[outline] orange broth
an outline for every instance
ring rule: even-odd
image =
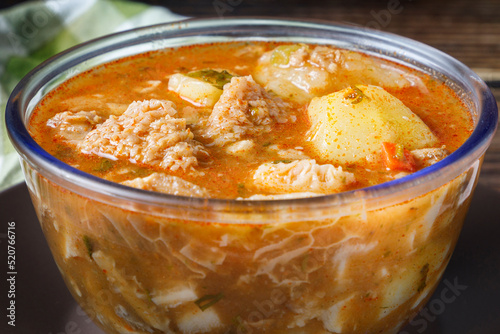
[[[71,148],[54,135],[55,131],[46,125],[48,119],[63,111],[98,110],[106,114],[116,114],[120,108],[113,109],[113,105],[125,106],[133,102],[154,98],[174,101],[181,118],[185,107],[194,107],[191,103],[167,88],[168,78],[173,73],[194,71],[206,68],[222,68],[243,76],[253,74],[258,59],[263,52],[270,50],[281,44],[252,42],[248,43],[198,45],[147,53],[112,62],[78,75],[48,94],[33,113],[30,124],[30,130],[37,142],[51,154],[83,171],[117,182],[149,174],[154,171],[165,173],[164,169],[120,159],[114,161],[94,155],[84,154]],[[310,124],[306,113],[307,105],[295,104],[292,112],[298,117],[295,123],[273,124],[273,130],[258,137],[254,159],[243,159],[227,154],[221,147],[209,146],[210,153],[213,158],[209,164],[199,166],[204,176],[197,175],[181,170],[168,172],[209,189],[211,197],[225,198],[246,197],[256,193],[251,187],[241,187],[248,183],[249,172],[264,162],[284,160],[265,148],[271,144],[277,144],[284,148],[302,147],[307,155],[317,158],[310,152],[304,138]],[[443,145],[451,152],[457,149],[472,132],[472,123],[466,107],[445,84],[421,73],[384,61],[385,67],[392,67],[419,77],[425,85],[426,92],[416,87],[384,88],[398,98],[426,123],[439,140],[439,147]],[[344,190],[360,188],[390,180],[400,171],[387,170],[382,164],[365,163],[345,166],[356,175],[356,182]],[[373,80],[368,80],[356,74],[349,77],[341,76],[335,84],[337,90],[353,85],[373,84]],[[207,146],[211,141],[196,135],[200,124],[191,124],[196,139]],[[148,81],[160,81],[159,85],[145,92],[140,92],[134,88],[148,87]],[[209,117],[210,109],[202,106],[199,111],[203,118]]]
[[[266,215],[263,224],[224,223],[199,221],[188,214],[178,218],[125,206],[105,204],[83,194],[72,193],[34,173],[32,195],[42,227],[57,263],[73,295],[96,323],[109,333],[217,333],[221,334],[280,333],[294,334],[343,333],[395,333],[429,298],[443,273],[455,245],[469,202],[461,192],[474,182],[475,173],[470,171],[418,198],[402,198],[399,204],[361,213],[355,209],[317,220],[270,221]],[[106,64],[76,76],[50,92],[36,108],[29,125],[32,135],[43,148],[62,161],[84,171],[115,182],[146,178],[155,173],[167,173],[204,189],[209,197],[232,198],[277,194],[254,189],[251,175],[262,163],[285,167],[292,162],[269,148],[276,144],[284,153],[302,154],[318,161],[323,166],[330,163],[338,166],[337,161],[325,161],[314,154],[305,138],[310,126],[306,105],[283,98],[295,117],[282,123],[276,122],[257,135],[246,134],[241,138],[252,141],[252,156],[228,154],[227,145],[219,145],[203,131],[212,109],[195,105],[167,87],[172,75],[209,68],[224,69],[238,76],[252,75],[262,54],[284,44],[254,42],[199,45],[146,53]],[[178,118],[189,117],[183,133],[194,137],[188,140],[207,151],[210,157],[187,168],[172,169],[129,159],[86,153],[75,149],[85,134],[112,117],[118,119],[133,102],[152,99],[170,100],[175,103]],[[402,80],[408,77],[422,84],[382,87],[398,98],[425,122],[438,139],[436,147],[446,146],[448,153],[456,150],[472,132],[472,122],[466,108],[449,87],[425,74],[385,61],[345,50],[344,57],[356,57],[361,62],[379,64]],[[402,170],[390,170],[376,157],[363,163],[340,166],[357,180],[345,186],[344,190],[359,188],[401,177]],[[361,84],[381,85],[375,76],[365,77],[363,70],[349,73],[340,64],[326,94]],[[53,121],[57,114],[71,117],[82,111],[84,116]],[[270,93],[266,100],[279,99]]]

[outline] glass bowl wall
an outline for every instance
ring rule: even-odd
[[[26,180],[43,230],[55,259],[72,294],[98,325],[110,333],[246,333],[266,331],[270,333],[340,333],[395,332],[424,305],[439,281],[454,249],[479,173],[481,162],[497,125],[497,106],[488,88],[470,69],[452,58],[428,46],[399,36],[348,25],[267,19],[208,19],[153,26],[112,35],[77,46],[43,63],[21,81],[8,102],[6,120],[10,137],[21,157]],[[475,124],[474,133],[457,151],[438,163],[406,177],[379,185],[349,192],[313,198],[267,201],[247,201],[191,198],[143,191],[112,183],[74,169],[51,156],[36,144],[25,128],[33,109],[49,91],[71,77],[106,62],[153,50],[212,42],[252,40],[326,44],[371,54],[428,73],[451,87],[469,108]],[[212,306],[203,310],[200,304]]]

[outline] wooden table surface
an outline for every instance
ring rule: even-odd
[[[275,16],[283,18],[307,18],[346,22],[367,26],[409,37],[437,48],[451,55],[475,70],[484,80],[489,82],[496,99],[500,102],[500,0],[446,0],[442,1],[430,0],[393,0],[377,1],[355,0],[346,1],[294,0],[226,0],[204,1],[185,0],[181,1],[163,1],[145,0],[146,3],[165,6],[179,14],[192,17],[267,16]],[[485,157],[479,182],[500,192],[500,130],[496,135]]]

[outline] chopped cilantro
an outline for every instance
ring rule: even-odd
[[[203,311],[204,311],[218,302],[224,297],[223,293],[222,292],[215,295],[206,295],[202,297],[195,301],[195,304]]]
[[[211,69],[205,69],[203,70],[195,71],[185,74],[190,77],[199,79],[211,84],[217,88],[222,89],[224,85],[231,81],[231,79],[234,75],[225,70],[219,72],[215,70]]]
[[[427,277],[429,270],[429,263],[426,263],[422,268],[420,271],[420,275],[421,275],[420,279],[420,283],[417,290],[420,292],[426,287],[427,282]]]
[[[273,161],[273,164],[283,163],[287,164],[293,162],[293,160],[285,159],[283,160],[277,160]]]
[[[344,99],[349,100],[350,100],[352,104],[357,104],[361,102],[365,99],[370,100],[359,88],[355,86],[351,86],[349,90],[344,94]]]
[[[246,192],[246,188],[244,183],[238,183],[237,187],[238,189],[238,194],[240,197],[244,197],[244,196]]]
[[[87,250],[89,257],[92,258],[93,249],[93,245],[90,239],[87,235],[84,235],[83,237],[83,241]]]
[[[237,332],[240,333],[247,333],[248,331],[248,330],[245,325],[242,318],[238,315],[232,319],[233,323],[237,326]]]
[[[150,289],[145,289],[145,293],[147,297],[147,298],[151,303],[152,301],[153,303],[151,294],[149,290]]]
[[[56,152],[53,154],[57,159],[65,161],[71,158],[73,158],[73,152],[71,148],[66,146],[58,145],[57,148]]]
[[[404,146],[400,144],[396,144],[395,157],[395,158],[399,160],[403,160],[404,158]]]
[[[114,165],[115,164],[111,161],[107,159],[102,159],[99,165],[99,166],[94,169],[95,172],[105,172],[111,169]]]

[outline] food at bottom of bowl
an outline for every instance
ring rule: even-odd
[[[185,196],[247,200],[321,196],[378,184],[407,175],[439,161],[458,148],[472,132],[472,120],[464,104],[447,85],[427,75],[386,60],[330,46],[265,42],[196,45],[146,53],[103,65],[72,78],[48,94],[34,111],[28,128],[42,147],[60,160],[86,172],[131,187]],[[395,331],[426,302],[446,267],[459,234],[477,174],[478,163],[458,177],[413,199],[403,190],[397,204],[366,211],[363,200],[333,215],[326,206],[323,218],[271,220],[265,213],[247,212],[231,223],[217,220],[217,211],[209,222],[192,218],[189,211],[182,215],[163,215],[116,200],[113,205],[96,200],[91,189],[76,195],[38,174],[28,163],[23,164],[41,223],[56,261],[72,293],[97,323],[111,333],[369,333]],[[311,208],[311,218],[319,215]]]
[[[221,223],[191,220],[189,211],[179,214],[167,211],[174,219],[143,210],[133,211],[127,203],[120,203],[128,208],[105,204],[92,198],[69,192],[42,177],[26,165],[30,184],[37,184],[32,197],[44,232],[57,264],[72,294],[93,320],[110,333],[394,333],[426,303],[440,279],[455,247],[470,200],[470,190],[475,181],[477,166],[454,180],[420,197],[378,210],[365,210],[362,202],[330,215],[328,207],[323,210],[327,218],[286,221],[270,221],[266,214],[256,212],[239,215],[242,220],[261,216],[263,224]],[[317,209],[302,208],[304,214],[317,215]]]

